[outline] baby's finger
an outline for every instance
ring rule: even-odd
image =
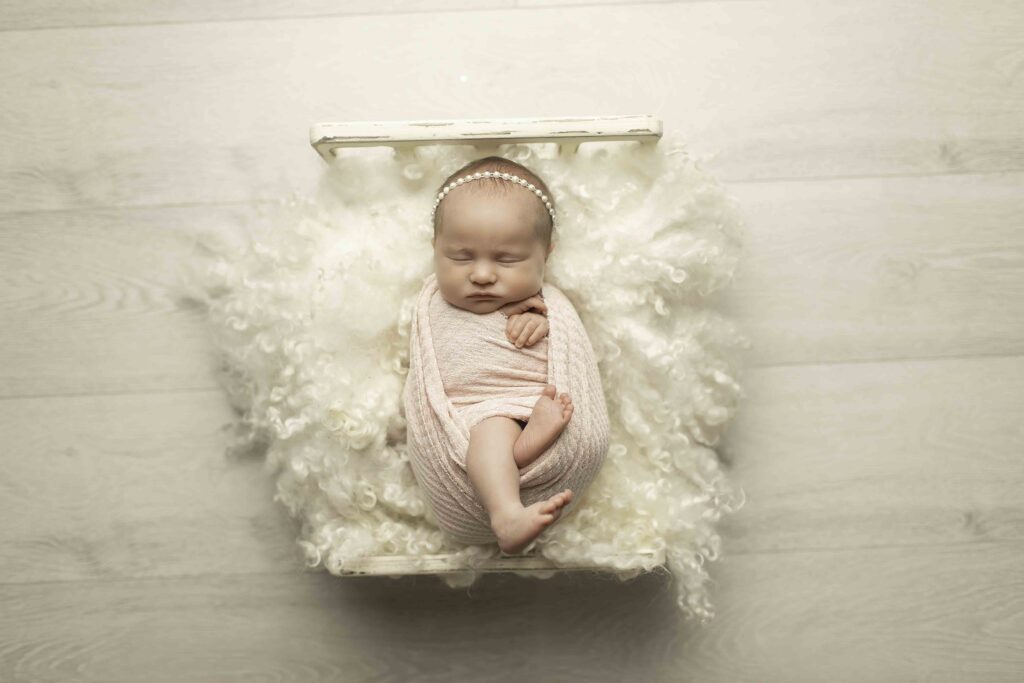
[[[535,295],[521,301],[506,305],[501,308],[509,315],[519,313],[523,313],[527,311],[536,309],[546,313],[547,309],[546,303],[540,297]]]
[[[538,326],[538,328],[532,333],[527,341],[527,345],[531,346],[543,338],[544,334],[543,326]]]
[[[541,310],[546,311],[546,304],[542,298],[536,295],[534,295],[522,301],[521,305],[525,307],[524,310]]]
[[[530,320],[527,316],[520,316],[520,317],[513,326],[512,330],[512,334],[513,338],[518,338],[521,333],[525,327],[529,324]]]
[[[522,347],[533,331],[535,323],[533,321],[529,321],[529,322],[520,333],[517,337],[516,344],[517,347]]]
[[[510,326],[507,332],[508,341],[514,345],[518,337],[519,333],[518,325]]]
[[[501,310],[509,317],[523,312],[529,308],[529,306],[524,306],[524,302],[514,302],[502,306],[500,310]]]

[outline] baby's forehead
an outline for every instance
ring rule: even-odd
[[[531,213],[540,205],[538,198],[532,193],[520,187],[508,185],[495,187],[471,183],[453,190],[443,201],[452,212],[470,212],[483,208],[499,208],[503,211],[522,214]]]
[[[439,235],[442,240],[449,244],[492,246],[531,246],[538,238],[535,231],[531,226],[520,222],[504,225],[486,225],[454,220],[450,223],[446,221]]]
[[[511,193],[498,195],[463,191],[469,188],[460,188],[459,194],[454,193],[443,201],[442,222],[443,228],[439,233],[448,241],[484,242],[490,244],[506,243],[531,245],[538,237],[536,230],[537,214],[530,202],[537,199],[524,191],[522,198]]]

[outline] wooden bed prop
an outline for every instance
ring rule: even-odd
[[[558,143],[559,153],[575,153],[581,143],[592,141],[634,141],[644,144],[656,144],[662,135],[662,124],[659,118],[648,115],[627,115],[623,116],[587,117],[399,121],[361,121],[314,124],[310,130],[310,143],[327,162],[333,158],[335,148],[388,146],[399,149],[425,145],[472,145],[481,150],[483,157],[503,144],[522,143]]]
[[[398,121],[361,121],[318,123],[310,127],[310,143],[325,161],[330,162],[338,149],[358,147],[393,147],[396,152],[423,145],[473,145],[483,156],[497,154],[500,145],[519,143],[557,143],[559,154],[575,154],[583,142],[634,141],[640,144],[656,144],[662,136],[662,120],[650,115],[617,116]],[[472,570],[459,564],[450,553],[421,556],[391,555],[368,556],[349,561],[341,575],[399,576],[403,575],[457,573]],[[611,571],[608,567],[584,564],[556,565],[534,551],[524,555],[498,555],[475,570],[483,572]],[[624,558],[646,564],[653,560],[657,566],[665,563],[665,550],[642,549],[622,554]]]

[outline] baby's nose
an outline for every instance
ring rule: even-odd
[[[493,281],[495,276],[494,269],[486,265],[476,265],[471,272],[471,279],[475,282],[486,282]]]

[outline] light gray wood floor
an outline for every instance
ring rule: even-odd
[[[544,1],[292,2],[0,2],[0,436],[5,449],[0,486],[0,681],[1021,681],[1024,671],[1024,6],[1015,1],[586,3]],[[736,284],[717,303],[746,327],[755,342],[743,406],[722,452],[750,501],[723,525],[724,558],[710,566],[718,618],[703,629],[680,621],[666,577],[651,574],[625,585],[603,576],[566,575],[547,581],[488,575],[470,591],[452,591],[434,577],[342,579],[303,570],[294,523],[277,503],[258,457],[223,457],[231,411],[215,380],[201,313],[182,303],[173,289],[173,265],[189,258],[196,229],[253,226],[264,208],[293,192],[312,193],[323,163],[308,145],[307,126],[317,121],[656,113],[744,203],[750,236]]]

